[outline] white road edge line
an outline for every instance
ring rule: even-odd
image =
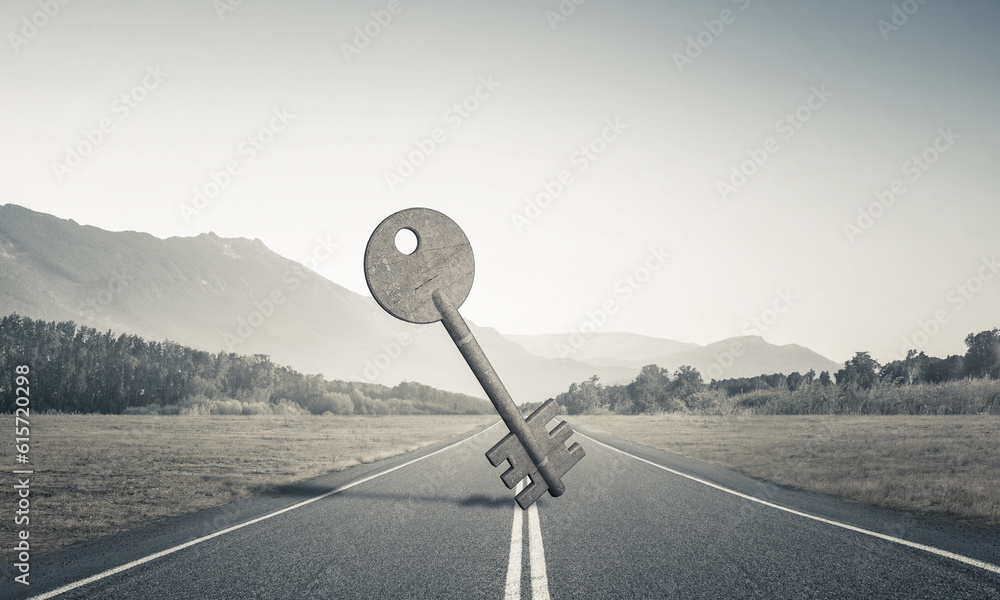
[[[599,441],[577,431],[578,435],[612,450],[674,474],[716,489],[745,499],[795,515],[899,544],[948,558],[995,573],[1000,575],[1000,566],[989,563],[934,547],[921,544],[810,514],[785,507],[745,494],[667,467],[629,453]]]
[[[348,483],[314,497],[285,508],[276,511],[164,550],[63,586],[45,593],[31,597],[27,600],[45,600],[133,568],[206,541],[263,521],[284,513],[292,511],[317,501],[405,467],[450,449],[475,438],[503,422],[499,421],[482,431],[443,448],[393,467]]]
[[[532,591],[532,600],[550,600],[543,545],[537,503],[533,503],[527,511],[528,515],[530,566],[530,572]]]
[[[521,593],[522,554],[523,510],[514,502],[514,508],[508,568],[506,578],[504,600],[520,600]],[[515,494],[523,489],[523,480],[514,487]]]

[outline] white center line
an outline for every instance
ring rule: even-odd
[[[505,587],[504,600],[520,600],[521,594],[522,552],[523,511],[515,502],[509,554],[509,561]],[[523,480],[514,487],[515,494],[523,489]]]
[[[520,600],[521,596],[523,544],[528,542],[531,594],[532,600],[550,600],[543,544],[537,503],[533,503],[527,510],[523,510],[515,502],[507,576],[504,596],[504,600]],[[523,513],[527,513],[528,536],[525,541],[523,534]],[[523,490],[527,477],[514,487],[515,494]]]
[[[545,557],[540,526],[537,503],[533,503],[528,510],[529,543],[530,549],[530,571],[532,591],[532,600],[550,600],[545,561]]]
[[[285,508],[230,527],[147,556],[63,586],[45,593],[30,598],[27,600],[46,600],[72,590],[122,572],[222,535],[235,531],[307,505],[405,467],[431,457],[472,439],[499,425],[501,421],[472,436],[463,439],[448,446],[393,467],[356,480],[314,497]]]
[[[629,453],[604,443],[576,431],[577,434],[595,443],[668,472],[750,501],[802,517],[874,537],[948,558],[995,573],[1000,574],[1000,566],[934,547],[921,544],[810,514],[789,508],[739,492],[705,480],[664,466]]]

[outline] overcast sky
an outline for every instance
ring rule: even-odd
[[[339,243],[333,255],[314,264],[325,277],[368,296],[361,262],[368,235],[385,216],[404,208],[424,205],[446,212],[464,228],[477,254],[476,282],[462,312],[469,319],[507,333],[567,333],[592,319],[601,331],[627,331],[704,344],[744,333],[759,333],[771,343],[800,343],[840,362],[862,349],[883,360],[903,349],[905,336],[933,356],[964,352],[964,335],[1000,325],[1000,278],[988,264],[1000,254],[997,166],[1000,161],[1000,4],[986,0],[918,3],[913,0],[649,2],[597,0],[556,2],[216,0],[52,2],[47,16],[36,0],[4,0],[0,12],[7,48],[0,53],[0,200],[111,230],[139,230],[163,237],[215,232],[221,236],[258,238],[285,257],[303,261],[317,250],[319,238]],[[214,197],[195,202],[195,189]],[[614,309],[606,320],[595,310]]]

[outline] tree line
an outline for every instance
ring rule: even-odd
[[[628,384],[602,385],[596,375],[584,382],[572,384],[568,390],[555,398],[567,414],[604,413],[631,414],[684,411],[721,414],[757,413],[762,414],[812,414],[816,413],[899,414],[1000,412],[1000,329],[995,328],[965,337],[966,353],[943,358],[929,357],[923,352],[909,351],[906,358],[881,364],[865,352],[859,352],[831,377],[829,371],[769,375],[713,380],[706,384],[697,370],[689,366],[681,366],[671,375],[668,370],[654,365],[644,365],[636,378]],[[521,407],[527,413],[539,404],[526,404]]]
[[[31,406],[37,410],[75,413],[242,414],[312,413],[317,414],[484,414],[494,411],[491,404],[473,396],[439,390],[419,383],[404,382],[392,387],[370,383],[327,380],[321,375],[307,375],[271,362],[267,355],[201,351],[169,341],[146,341],[135,335],[107,332],[69,322],[48,322],[12,315],[0,318],[0,412],[14,411],[14,368],[19,365],[29,365]]]

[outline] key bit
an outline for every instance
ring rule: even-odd
[[[549,399],[525,420],[535,439],[541,441],[551,470],[559,479],[586,454],[579,443],[574,443],[567,450],[565,443],[573,433],[568,423],[562,421],[549,433],[544,427],[560,412],[560,408],[554,399]],[[501,475],[501,479],[508,488],[512,488],[527,475],[531,482],[516,497],[517,503],[525,509],[547,490],[554,496],[562,495],[562,489],[555,493],[549,488],[545,479],[540,477],[534,463],[527,454],[515,435],[511,432],[485,454],[493,466],[498,466],[506,459],[511,467]]]

